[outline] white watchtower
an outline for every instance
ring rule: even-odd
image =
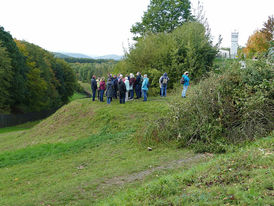
[[[238,35],[239,33],[235,31],[231,33],[231,44],[230,57],[234,59],[235,58],[237,57],[238,45]]]

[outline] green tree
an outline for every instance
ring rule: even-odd
[[[32,68],[27,75],[28,100],[29,104],[27,105],[29,111],[39,111],[43,109],[48,108],[49,100],[49,99],[44,97],[46,97],[47,86],[48,86],[46,81],[41,77],[41,71],[37,68]]]
[[[147,10],[144,14],[141,22],[137,22],[136,24],[132,26],[131,31],[135,36],[134,38],[138,40],[138,37],[142,37],[149,33],[172,32],[176,28],[186,22],[193,19],[191,12],[191,4],[189,0],[151,0]]]
[[[29,43],[25,41],[21,41],[15,40],[16,43],[21,52],[25,57],[27,66],[29,67],[29,72],[25,75],[27,75],[27,87],[26,102],[24,106],[24,111],[37,111],[55,108],[67,103],[69,96],[72,96],[76,87],[75,75],[71,67],[63,60],[54,58],[53,54],[52,54],[36,45]]]
[[[10,108],[10,103],[12,102],[11,95],[11,89],[12,85],[13,73],[11,65],[11,60],[9,57],[9,55],[5,48],[1,46],[1,41],[0,44],[0,92],[1,90],[0,97],[0,113],[7,112],[9,112]]]
[[[57,78],[59,83],[57,87],[58,92],[60,96],[62,103],[67,103],[70,96],[72,96],[76,88],[76,77],[74,72],[73,71],[73,70],[64,60],[60,59],[56,59],[56,63],[54,68],[55,74]]]
[[[173,32],[173,36],[176,42],[176,50],[174,56],[174,60],[173,65],[181,74],[187,70],[190,72],[190,77],[195,80],[200,78],[204,73],[208,72],[211,68],[215,57],[217,53],[217,45],[213,46],[211,41],[206,33],[206,29],[201,23],[195,22],[190,22],[192,23],[187,23]]]
[[[26,65],[24,56],[21,54],[19,50],[10,33],[6,32],[3,27],[0,27],[0,41],[2,41],[2,46],[6,48],[6,50],[8,53],[11,60],[11,68],[13,73],[13,77],[10,94],[12,101],[10,102],[10,106],[13,111],[17,111],[21,109],[19,108],[25,103],[26,99],[26,94],[27,90],[26,85],[26,74],[28,70],[28,68]]]
[[[129,52],[125,57],[124,63],[120,62],[115,69],[116,72],[130,73],[135,73],[139,70],[142,74],[147,73],[149,76],[152,87],[158,87],[158,81],[160,77],[164,72],[168,73],[170,80],[169,88],[173,88],[173,83],[178,82],[184,71],[189,70],[192,81],[193,80],[201,78],[204,73],[210,71],[214,59],[217,53],[217,47],[212,45],[211,41],[206,33],[206,29],[201,23],[195,22],[189,22],[180,27],[176,28],[172,33],[166,33],[152,34],[138,40],[136,44],[130,48]]]

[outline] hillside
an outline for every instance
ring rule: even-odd
[[[166,115],[169,110],[168,104],[175,101],[179,102],[185,100],[174,96],[170,96],[166,99],[151,97],[149,102],[133,101],[121,106],[116,100],[110,105],[94,102],[89,99],[78,99],[63,107],[50,117],[40,122],[0,130],[0,176],[5,178],[1,180],[0,191],[0,205],[91,205],[95,204],[104,205],[146,205],[179,204],[184,197],[186,203],[195,202],[203,203],[208,200],[220,203],[233,203],[244,195],[242,199],[243,203],[247,203],[252,200],[251,194],[256,193],[256,198],[265,194],[265,202],[268,203],[273,186],[269,185],[269,176],[273,170],[273,149],[273,138],[264,139],[246,149],[233,154],[224,155],[202,154],[196,154],[190,150],[178,148],[174,142],[165,143],[149,142],[145,135],[149,126],[156,119]],[[238,191],[245,187],[237,186],[235,190],[228,189],[240,181],[233,177],[234,173],[240,177],[245,174],[244,185],[249,185],[248,181],[257,182],[261,187],[253,186],[238,195]],[[232,181],[227,185],[227,189],[219,190],[218,181]],[[206,188],[212,184],[209,195],[201,191]],[[216,191],[220,191],[219,200],[214,201]],[[231,180],[219,180],[215,178],[220,176],[224,178],[234,178]],[[230,172],[227,177],[225,173],[217,173],[221,170]],[[148,146],[152,147],[152,151],[147,150]],[[245,164],[248,159],[250,166]],[[243,167],[242,171],[235,169]],[[250,174],[250,167],[254,168]],[[253,176],[259,174],[258,179]],[[246,151],[250,151],[248,157]],[[213,171],[212,175],[206,176]]]
[[[30,128],[22,126],[22,130],[14,129],[7,129],[0,133],[0,176],[5,178],[1,180],[0,193],[0,205],[36,205],[40,204],[51,205],[82,205],[91,204],[113,193],[128,187],[133,187],[154,178],[156,174],[161,175],[173,170],[178,170],[189,167],[193,164],[206,160],[207,156],[197,155],[190,151],[178,149],[172,145],[157,144],[153,145],[141,144],[148,122],[165,114],[168,109],[167,100],[154,98],[151,102],[145,103],[138,101],[122,105],[115,102],[109,106],[85,99],[76,100],[63,107],[53,115]],[[147,146],[151,146],[153,151],[147,151]]]

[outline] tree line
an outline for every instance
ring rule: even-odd
[[[43,49],[36,45],[24,41],[14,40],[11,34],[0,27],[0,91],[0,113],[18,113],[34,111],[39,111],[58,107],[68,102],[69,97],[72,96],[77,85],[75,75],[73,69],[64,60],[55,58],[53,54]]]
[[[93,75],[97,75],[95,76],[100,77],[106,76],[105,77],[110,73],[112,72],[116,64],[117,64],[116,61],[111,60],[107,60],[102,62],[86,63],[80,63],[78,62],[74,63],[70,63],[70,65],[73,69],[76,74],[77,80],[88,83],[90,83],[90,81]]]

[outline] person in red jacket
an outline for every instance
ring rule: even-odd
[[[100,91],[100,102],[105,102],[103,100],[104,92],[106,88],[105,81],[104,77],[101,78],[99,89]]]

